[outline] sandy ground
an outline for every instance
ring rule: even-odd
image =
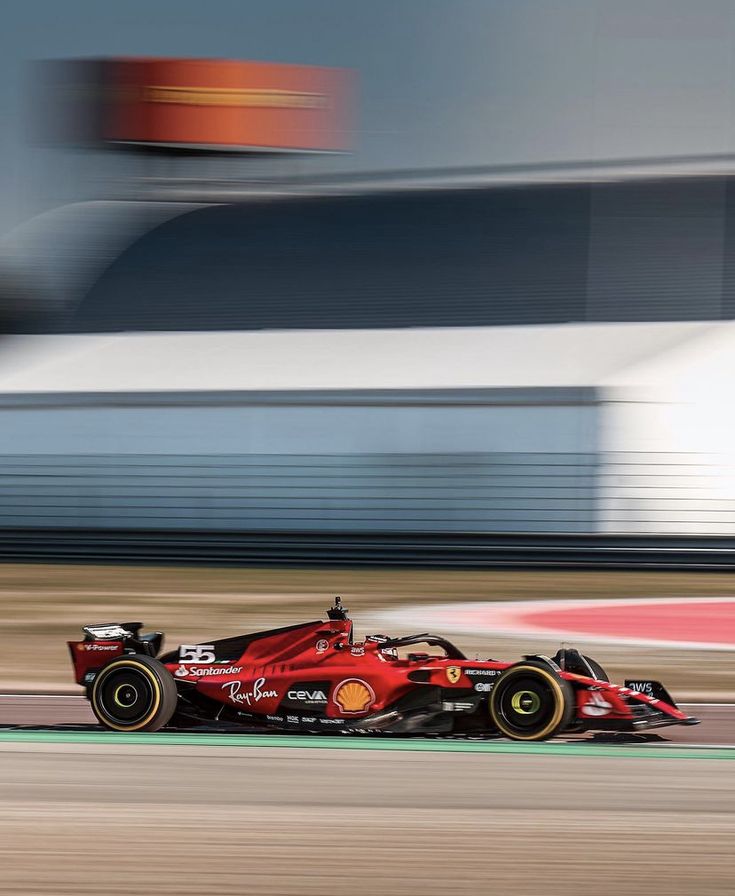
[[[267,896],[382,893],[472,896],[494,892],[509,896],[562,896],[593,891],[599,896],[642,891],[653,896],[731,896],[735,879],[735,776],[728,760],[361,752],[314,750],[0,744],[0,894],[163,894],[246,893]]]
[[[527,572],[501,571],[256,569],[17,565],[0,565],[0,691],[79,692],[72,682],[66,640],[79,638],[81,625],[89,622],[143,620],[149,629],[165,630],[169,646],[320,618],[336,593],[342,595],[360,634],[383,630],[379,610],[415,603],[467,600],[686,595],[735,595],[735,574],[694,574],[639,572]],[[732,653],[593,646],[588,649],[617,680],[642,674],[663,679],[678,699],[735,699],[735,664]],[[528,643],[509,638],[478,638],[471,635],[454,639],[470,655],[514,658],[525,652],[555,652],[559,644]]]

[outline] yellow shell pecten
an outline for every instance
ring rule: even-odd
[[[335,692],[334,699],[337,704],[343,713],[358,713],[367,711],[374,698],[373,692],[365,682],[355,679],[351,679],[343,682],[338,686]]]

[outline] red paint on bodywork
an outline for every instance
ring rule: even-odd
[[[352,639],[352,622],[348,619],[310,622],[273,631],[187,646],[160,658],[180,686],[189,685],[206,697],[238,711],[273,721],[299,721],[288,714],[307,716],[314,713],[337,724],[370,716],[392,707],[403,697],[427,687],[441,689],[435,699],[450,703],[481,695],[480,709],[487,712],[487,701],[501,672],[516,664],[491,660],[482,661],[423,653],[401,657],[378,636],[355,643]],[[576,720],[587,728],[604,727],[604,723],[642,723],[633,711],[636,702],[650,706],[660,725],[659,713],[675,722],[688,719],[686,715],[670,704],[624,687],[565,671],[558,672],[574,689]],[[125,651],[123,641],[68,641],[77,684]],[[191,662],[191,656],[207,656],[206,662]],[[444,642],[448,653],[457,652],[453,645]],[[182,663],[176,658],[180,653],[188,659]]]
[[[123,641],[69,641],[68,644],[74,669],[76,683],[82,685],[84,681],[84,676],[89,672],[98,670],[109,661],[123,653]]]

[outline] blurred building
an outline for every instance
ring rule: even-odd
[[[0,306],[6,337],[0,344],[0,525],[301,532],[543,532],[728,533],[735,531],[735,440],[726,410],[735,349],[735,208],[729,160],[692,160],[670,164],[448,172],[358,178],[271,176],[249,185],[177,179],[159,182],[146,201],[103,201],[56,210],[18,230],[0,248]]]
[[[205,329],[215,330],[485,326],[620,321],[725,320],[735,318],[735,179],[723,175],[629,178],[624,168],[583,173],[583,182],[504,185],[469,173],[459,188],[441,173],[432,179],[377,180],[279,179],[221,190],[205,181],[185,189],[178,182],[170,188],[185,193],[178,201],[157,201],[85,203],[50,212],[11,234],[0,248],[3,282],[24,282],[45,309],[39,329],[72,332]],[[32,329],[26,320],[15,328]]]

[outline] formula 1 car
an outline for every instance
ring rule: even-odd
[[[405,735],[502,736],[521,741],[545,740],[561,733],[594,730],[634,731],[673,724],[695,724],[699,721],[680,711],[661,683],[644,678],[625,682],[624,686],[611,684],[600,665],[574,648],[560,649],[554,657],[530,654],[517,663],[470,660],[448,639],[428,633],[393,638],[375,634],[357,642],[346,610],[338,597],[323,620],[198,644],[185,644],[157,659],[164,639],[161,632],[141,634],[142,623],[111,623],[84,626],[85,639],[69,643],[77,683],[84,686],[95,716],[103,726],[120,732],[155,731],[167,726],[179,729],[255,726],[301,732],[379,732]]]

